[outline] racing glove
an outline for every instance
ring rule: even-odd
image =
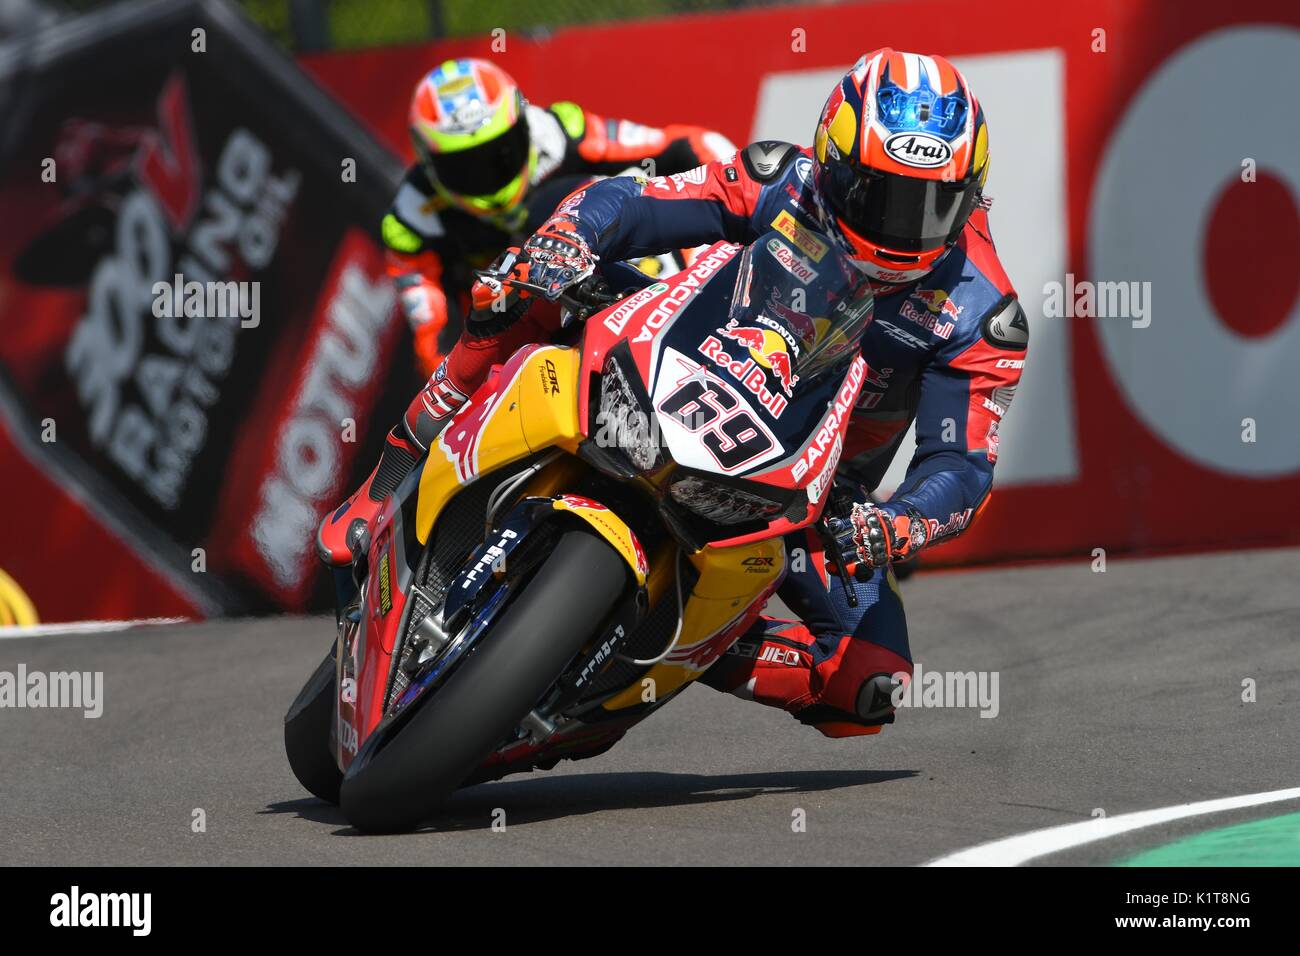
[[[592,276],[597,259],[571,217],[559,216],[547,222],[520,247],[509,247],[486,271],[479,273],[471,291],[472,312],[465,329],[471,338],[482,338],[499,334],[515,322],[529,306],[531,298],[540,295],[551,301],[583,284]],[[520,289],[519,282],[529,287]]]
[[[550,219],[526,241],[522,249],[522,257],[528,261],[528,282],[545,290],[542,294],[553,302],[568,289],[583,282],[592,275],[598,258],[578,230],[576,221],[570,216],[561,215]]]
[[[470,312],[465,327],[465,334],[471,339],[483,339],[498,335],[514,324],[530,306],[533,294],[530,290],[518,288],[513,282],[530,283],[530,264],[519,247],[513,246],[506,249],[487,270],[479,273],[470,291]]]
[[[395,282],[402,310],[412,329],[418,365],[425,376],[432,375],[443,357],[438,344],[439,336],[448,323],[448,306],[445,293],[439,286],[416,275],[400,276]]]
[[[868,573],[889,564],[908,560],[929,542],[928,524],[919,513],[910,508],[896,515],[887,509],[872,502],[860,502],[853,505],[848,517],[828,519],[828,524],[838,547],[846,562],[857,560],[857,568],[849,568],[850,572],[864,571]]]

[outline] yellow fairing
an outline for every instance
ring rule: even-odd
[[[579,440],[577,397],[581,353],[572,349],[548,346],[528,354],[517,365],[507,364],[501,375],[510,377],[492,394],[477,393],[442,433],[428,454],[420,479],[417,506],[416,534],[419,541],[426,544],[435,520],[449,499],[461,488],[481,476],[538,451],[554,446],[573,453]]]
[[[436,518],[455,493],[483,475],[549,447],[574,453],[580,440],[577,401],[581,354],[576,350],[547,345],[528,354],[516,365],[507,365],[501,374],[508,377],[492,395],[475,395],[441,435],[425,461],[418,491],[416,533],[419,541],[426,545]],[[662,699],[698,677],[727,649],[729,626],[774,588],[785,567],[784,542],[778,538],[726,549],[707,547],[688,557],[700,576],[684,602],[682,632],[668,659],[654,666],[643,679],[604,703],[605,709],[616,710],[647,702],[645,678],[652,680],[654,699]],[[630,531],[615,513],[574,503],[561,506],[587,521],[629,561],[642,585],[648,577]],[[672,587],[672,549],[663,549],[648,572],[650,598]],[[549,484],[543,472],[528,490],[533,494],[553,494],[563,488],[545,489],[538,483]]]
[[[743,546],[721,549],[707,547],[688,558],[700,575],[683,608],[682,631],[676,646],[666,660],[656,665],[636,683],[603,704],[607,710],[616,710],[645,703],[652,688],[654,699],[663,698],[700,676],[726,649],[725,632],[735,620],[775,586],[785,566],[784,541],[779,537]]]
[[[582,519],[621,555],[634,573],[638,585],[644,585],[649,574],[645,557],[633,531],[618,515],[599,503],[575,496],[564,495],[555,500],[553,508],[573,514]]]

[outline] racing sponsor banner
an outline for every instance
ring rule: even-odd
[[[403,329],[375,234],[400,173],[398,164],[230,5],[182,0],[114,8],[52,28],[33,41],[0,50],[0,89],[6,90],[0,141],[0,325],[0,471],[9,515],[0,565],[30,596],[42,620],[212,614],[309,606],[320,577],[311,547],[315,524],[369,460],[383,431],[369,423],[397,417],[397,405],[380,392],[394,364],[405,379]]]
[[[1177,0],[1082,0],[1044,14],[1035,0],[994,0],[974,6],[938,0],[886,0],[874,3],[784,7],[558,30],[541,38],[510,35],[502,51],[491,37],[305,58],[304,64],[396,150],[407,152],[403,90],[432,64],[450,56],[487,56],[511,72],[534,103],[571,99],[595,113],[655,124],[691,122],[715,129],[739,143],[775,137],[806,145],[828,90],[860,54],[879,46],[945,54],[968,74],[990,125],[992,224],[1000,256],[1029,317],[1031,346],[1014,410],[995,418],[989,444],[999,457],[994,495],[971,530],[925,556],[932,563],[1078,555],[1091,559],[1093,550],[1142,552],[1300,543],[1300,442],[1294,420],[1300,405],[1300,212],[1296,124],[1281,122],[1269,96],[1241,97],[1233,79],[1247,65],[1255,89],[1288,90],[1300,84],[1300,7],[1289,0],[1190,4]],[[943,301],[917,302],[907,312],[909,323],[942,337],[958,316]],[[910,435],[897,455],[884,489],[897,485],[911,456]],[[785,231],[803,257],[816,252]]]

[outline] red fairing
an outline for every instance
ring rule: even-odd
[[[849,366],[835,399],[808,439],[793,458],[788,458],[779,466],[767,471],[746,477],[752,480],[784,488],[796,488],[811,489],[810,496],[820,498],[823,490],[816,482],[821,475],[833,475],[857,398],[866,379],[868,367],[861,355],[856,355]]]
[[[361,649],[362,657],[357,675],[356,700],[354,712],[358,742],[364,742],[383,719],[384,696],[397,634],[406,598],[396,587],[395,555],[392,550],[392,519],[397,500],[389,498],[380,514],[376,527],[381,529],[370,554],[367,610],[370,618],[365,622],[364,644]],[[389,575],[388,588],[393,600],[386,612],[382,600],[383,586],[382,574]],[[347,763],[353,755],[345,751],[342,756]]]
[[[786,534],[811,524],[821,515],[837,465],[841,458],[853,409],[867,374],[867,363],[858,354],[849,367],[835,399],[807,441],[793,458],[788,458],[775,469],[745,477],[749,480],[786,489],[804,489],[808,495],[810,507],[802,520],[777,519],[760,532],[714,542],[715,547],[732,547]]]
[[[720,241],[699,254],[689,269],[653,284],[590,318],[587,322],[583,348],[583,371],[580,384],[579,407],[580,425],[583,435],[590,435],[589,408],[591,379],[602,372],[606,356],[621,341],[627,340],[644,385],[651,391],[654,342],[658,335],[706,283],[739,252],[740,246]]]
[[[591,435],[589,417],[591,381],[602,373],[607,352],[623,340],[629,341],[632,355],[647,391],[652,391],[651,365],[655,339],[684,303],[740,250],[736,245],[719,242],[700,255],[692,269],[655,284],[592,317],[586,326],[579,403],[580,422],[583,435]],[[802,520],[777,519],[761,532],[716,542],[719,547],[741,545],[795,531],[817,519],[842,452],[853,409],[870,369],[859,354],[851,363],[835,400],[799,452],[777,467],[746,477],[750,480],[789,490],[806,489],[812,506]]]

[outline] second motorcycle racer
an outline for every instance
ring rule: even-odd
[[[735,147],[719,133],[681,123],[657,128],[619,119],[604,118],[565,100],[545,108],[529,103],[509,73],[487,60],[469,58],[445,61],[422,78],[415,90],[409,108],[409,128],[417,161],[407,172],[381,225],[390,273],[398,289],[402,310],[413,328],[417,361],[424,375],[431,375],[459,333],[475,271],[486,267],[509,245],[520,242],[550,214],[566,193],[595,175],[615,175],[631,168],[649,175],[678,173],[733,152]]]

